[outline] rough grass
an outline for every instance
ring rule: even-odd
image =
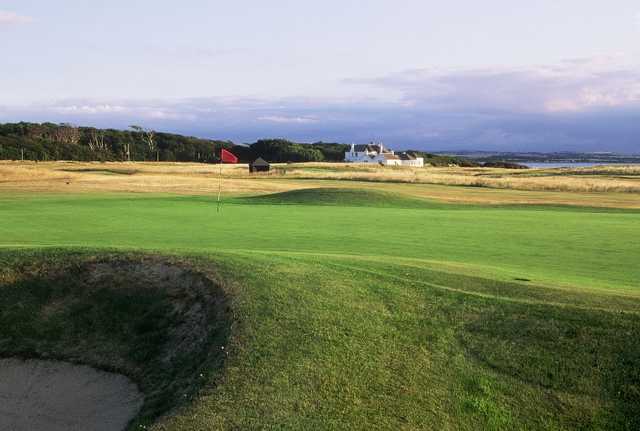
[[[360,167],[356,165],[338,165],[342,168],[322,169],[318,167],[308,167],[304,165],[298,165],[287,168],[287,176],[294,178],[319,179],[383,182],[392,182],[465,186],[536,191],[593,192],[609,192],[640,193],[640,179],[637,175],[638,167],[630,167],[624,171],[627,175],[621,176],[621,168],[612,168],[609,172],[604,168],[592,171],[559,169],[553,170],[545,169],[537,175],[535,170],[525,172],[495,168],[425,168],[421,169],[373,166],[369,167]]]
[[[511,290],[524,290],[516,283],[502,283],[499,297],[476,295],[473,288],[466,290],[464,277],[431,271],[417,278],[418,271],[407,275],[403,267],[390,264],[381,269],[375,260],[350,264],[343,259],[241,253],[216,257],[226,262],[226,276],[235,278],[243,286],[236,312],[243,317],[230,365],[219,388],[207,398],[198,400],[183,414],[175,417],[159,429],[267,429],[469,429],[635,429],[638,425],[638,347],[627,338],[638,333],[640,321],[636,313],[621,314],[614,305],[608,311],[573,308],[571,299],[556,291],[555,303],[540,302],[533,306],[525,300],[525,293],[517,299],[508,295]],[[523,315],[528,316],[526,325],[512,324]]]

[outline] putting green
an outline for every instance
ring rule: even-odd
[[[406,258],[447,263],[502,279],[528,279],[535,283],[583,288],[601,288],[636,293],[640,276],[640,212],[632,211],[553,207],[487,207],[439,204],[413,199],[385,201],[385,196],[368,193],[343,200],[341,193],[329,198],[332,205],[317,205],[312,192],[284,196],[295,198],[290,201],[261,197],[255,205],[249,199],[226,202],[218,214],[214,198],[198,197],[96,195],[23,197],[15,199],[5,198],[0,209],[0,247],[98,247],[193,252],[234,251],[238,250],[366,256],[388,261]],[[317,195],[326,201],[327,193],[323,190]],[[362,206],[368,200],[374,201],[374,206]],[[309,203],[300,204],[301,196]],[[357,206],[349,205],[351,199]]]

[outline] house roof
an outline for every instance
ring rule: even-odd
[[[387,160],[398,160],[401,158],[396,155],[391,153],[384,153],[384,158]]]
[[[270,166],[270,164],[263,159],[261,158],[259,158],[250,164],[253,166]]]
[[[364,151],[379,153],[383,153],[385,154],[393,151],[390,150],[385,148],[381,148],[381,146],[377,144],[363,144],[359,145],[354,145],[354,148],[355,152],[366,152]]]
[[[366,151],[373,152],[380,152],[380,147],[377,145],[368,144],[364,144],[362,145],[355,145],[355,151],[358,152],[362,152]]]
[[[416,160],[416,158],[414,155],[404,152],[397,154],[401,160]]]

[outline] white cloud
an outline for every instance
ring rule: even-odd
[[[178,121],[182,120],[187,121],[194,121],[198,118],[195,114],[185,113],[167,110],[161,109],[148,109],[139,113],[142,118],[147,118],[155,120],[167,120]]]
[[[20,15],[14,12],[0,10],[0,25],[26,24],[33,22],[33,18],[32,17]]]
[[[495,68],[468,70],[452,70],[422,69],[407,71],[390,76],[359,82],[400,92],[405,105],[430,109],[477,110],[502,110],[518,112],[544,112],[583,111],[593,109],[619,107],[640,104],[640,66],[629,62],[623,54],[591,58],[567,60],[558,64],[524,68]]]
[[[183,120],[190,121],[198,118],[194,113],[188,112],[188,108],[184,105],[177,105],[173,106],[166,103],[154,103],[150,102],[140,103],[123,101],[121,102],[104,103],[88,101],[75,102],[72,101],[68,102],[63,102],[52,105],[44,105],[39,107],[42,111],[72,117],[101,117],[128,116],[142,120]]]
[[[123,106],[106,104],[101,104],[93,105],[87,104],[81,105],[77,105],[68,105],[54,106],[50,108],[51,110],[59,113],[78,114],[90,114],[121,113],[126,112],[130,109]]]
[[[259,117],[258,116],[258,120],[268,122],[286,124],[311,124],[319,122],[316,118],[308,117],[284,116],[268,115]]]

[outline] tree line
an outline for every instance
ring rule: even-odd
[[[261,157],[272,162],[342,161],[348,146],[343,144],[329,143],[300,144],[281,139],[260,140],[250,145],[237,145],[230,141],[213,140],[175,134],[158,132],[135,125],[130,126],[129,130],[101,129],[90,127],[78,127],[70,124],[38,123],[15,123],[0,124],[0,159],[45,161],[51,160],[98,161],[168,161],[218,163],[221,147],[233,152],[243,162],[249,162]]]
[[[133,124],[128,130],[104,129],[89,127],[79,127],[71,124],[37,123],[15,123],[0,124],[0,160],[33,160],[37,161],[58,160],[87,161],[166,161],[215,163],[219,162],[220,151],[223,147],[235,154],[243,164],[261,157],[270,162],[278,163],[295,162],[341,162],[349,148],[348,144],[317,142],[309,144],[292,142],[284,139],[263,139],[251,144],[235,144],[231,141],[213,140],[160,132]],[[444,156],[409,150],[414,155],[425,158],[425,162],[435,166],[455,164],[461,165],[473,163],[454,157]]]
[[[217,162],[221,148],[231,148],[235,145],[229,141],[212,140],[167,133],[161,133],[135,125],[128,130],[100,129],[89,127],[78,127],[70,124],[38,123],[20,123],[0,124],[0,159],[45,161],[50,160],[99,161],[146,161]]]

